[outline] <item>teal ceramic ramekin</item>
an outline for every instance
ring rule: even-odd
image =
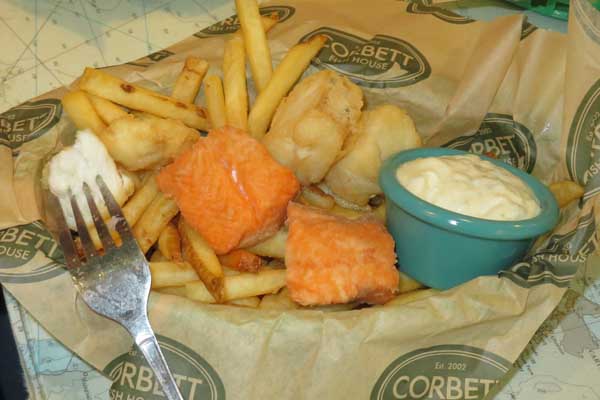
[[[386,197],[387,227],[395,241],[399,268],[404,273],[430,287],[443,290],[453,287],[482,275],[495,275],[502,269],[510,266],[523,257],[536,238],[552,229],[558,221],[559,210],[553,195],[542,183],[532,176],[503,162],[483,156],[481,158],[509,171],[524,181],[532,190],[540,203],[541,211],[535,218],[517,221],[497,221],[475,218],[443,209],[421,199],[406,190],[396,179],[396,170],[403,163],[419,158],[471,154],[463,151],[443,148],[419,148],[398,153],[385,161],[380,171],[379,182]]]

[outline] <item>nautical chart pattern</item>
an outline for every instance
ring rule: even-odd
[[[79,75],[85,66],[100,67],[122,63],[139,58],[173,44],[232,13],[234,8],[233,1],[223,0],[5,0],[0,3],[0,113],[12,107],[55,88],[69,84]]]

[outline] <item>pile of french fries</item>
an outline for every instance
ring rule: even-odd
[[[186,129],[207,130],[228,125],[244,130],[259,140],[263,137],[279,104],[326,42],[326,37],[318,36],[292,47],[274,70],[266,34],[278,23],[274,18],[260,16],[256,0],[235,0],[242,30],[231,35],[225,45],[221,74],[208,74],[209,66],[205,60],[192,56],[186,59],[169,96],[125,81],[102,71],[88,68],[62,101],[65,110],[77,128],[91,130],[101,138],[116,121],[127,124],[142,120],[179,121],[171,126],[176,131]],[[285,310],[302,308],[291,300],[285,287],[285,246],[287,235],[285,228],[263,242],[246,249],[239,249],[218,257],[200,234],[190,227],[181,215],[174,200],[160,192],[155,179],[157,168],[122,171],[138,182],[135,194],[123,205],[123,212],[143,252],[149,255],[153,289],[161,293],[179,296],[204,303],[218,303],[248,307]],[[351,218],[361,217],[367,212],[341,207],[334,198],[315,186],[302,188],[297,201],[327,210],[331,213]],[[387,304],[403,304],[430,296],[436,292],[401,274],[400,295]],[[249,106],[246,75],[246,60],[249,64],[257,94],[255,103]],[[380,201],[370,214],[385,221],[385,203]],[[317,308],[324,311],[354,309],[356,303]],[[206,108],[194,103],[203,85]],[[571,185],[561,204],[581,192]],[[144,139],[138,137],[123,145],[139,147]],[[97,247],[102,246],[96,235]]]

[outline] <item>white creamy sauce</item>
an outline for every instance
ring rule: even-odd
[[[506,170],[497,166],[474,155],[459,155],[453,156],[430,157],[417,159],[402,164],[396,171],[396,177],[400,184],[413,194],[418,197],[441,208],[465,215],[484,219],[509,221],[529,219],[539,214],[541,210],[537,200],[531,189],[519,178]]]

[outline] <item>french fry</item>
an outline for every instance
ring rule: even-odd
[[[158,289],[158,292],[165,294],[169,294],[174,295],[180,297],[186,297],[186,291],[185,286],[176,286],[174,287],[167,287]]]
[[[160,234],[158,240],[158,247],[160,251],[167,259],[172,261],[179,262],[183,261],[181,250],[181,242],[178,230],[173,223],[169,223],[165,228]]]
[[[150,258],[150,262],[156,262],[171,261],[160,252],[160,250],[155,250]]]
[[[173,199],[167,197],[163,193],[159,192],[142,214],[137,222],[133,227],[133,235],[137,241],[143,253],[146,253],[158,239],[159,235],[171,220],[179,211],[177,205]]]
[[[581,198],[584,194],[584,188],[572,181],[561,181],[550,184],[549,188],[555,198],[560,208],[564,207],[573,201]]]
[[[327,194],[317,187],[315,186],[308,186],[302,188],[300,198],[300,202],[304,204],[324,209],[330,209],[334,207],[335,201],[333,197]]]
[[[225,266],[237,271],[244,272],[257,272],[262,265],[262,258],[246,250],[240,249],[236,249],[226,254],[218,256],[221,265]]]
[[[340,205],[336,204],[329,210],[331,214],[351,219],[354,219],[362,217],[366,215],[368,211],[363,211],[342,207]]]
[[[153,175],[148,176],[142,186],[125,204],[122,209],[123,214],[130,226],[134,226],[137,222],[143,213],[159,192],[154,173]]]
[[[433,289],[424,289],[426,290],[420,289],[422,290],[415,290],[408,292],[402,293],[392,300],[383,305],[384,307],[393,306],[398,306],[406,304],[427,298],[435,295],[441,292],[437,290]]]
[[[85,129],[89,129],[97,135],[100,136],[106,127],[106,125],[99,116],[86,93],[80,90],[77,90],[66,93],[61,101],[64,109],[77,128],[81,130]]]
[[[279,293],[275,294],[264,295],[259,306],[260,309],[279,310],[288,310],[297,309],[301,307],[296,303],[289,297],[289,293],[286,287],[283,287]]]
[[[256,308],[258,307],[261,301],[260,298],[256,296],[252,296],[252,297],[237,299],[229,301],[224,304],[239,306],[243,307]]]
[[[160,117],[180,120],[190,127],[205,130],[209,130],[209,125],[204,109],[193,104],[180,101],[175,99],[124,81],[105,72],[87,67],[78,84],[81,90],[109,100],[134,110],[146,112]]]
[[[265,34],[269,32],[278,22],[278,20],[276,17],[268,16],[261,16],[261,22],[263,29],[265,32]],[[240,29],[233,34],[233,36],[238,38],[242,40],[243,43],[244,38],[243,31]]]
[[[215,129],[220,128],[226,125],[227,121],[225,107],[225,103],[221,79],[215,75],[208,75],[204,82],[205,90],[205,94],[208,111],[208,114],[212,128]]]
[[[143,181],[140,174],[124,169],[121,165],[120,167],[119,165],[118,170],[121,175],[126,177],[133,182],[134,188],[136,191],[140,189]]]
[[[196,271],[201,280],[212,295],[219,303],[224,300],[223,286],[224,276],[223,269],[218,259],[213,250],[197,231],[186,223],[183,218],[180,218],[178,228],[180,234],[183,251],[184,259],[189,262]]]
[[[228,301],[266,294],[275,293],[285,286],[285,280],[286,270],[276,270],[266,269],[255,273],[241,273],[237,275],[227,276],[224,279],[222,301]],[[192,282],[186,284],[186,297],[193,300],[210,303],[215,302],[215,299],[211,295],[202,281]]]
[[[178,262],[164,261],[156,262],[152,261],[149,263],[151,275],[151,288],[159,288],[177,286],[182,286],[187,283],[200,280],[196,271],[188,262]]]
[[[204,77],[209,67],[208,63],[204,60],[193,56],[186,58],[184,65],[176,81],[173,89],[171,95],[172,98],[188,103],[194,103],[201,86]]]
[[[247,130],[248,103],[245,68],[245,52],[243,40],[240,36],[234,35],[225,45],[223,60],[223,81],[225,102],[226,120],[227,124],[242,130]]]
[[[415,280],[403,273],[399,272],[400,279],[398,287],[399,293],[400,294],[420,289],[426,287],[421,283]]]
[[[242,130],[247,130],[248,106],[248,97],[247,92],[244,39],[242,31],[239,29],[225,45],[222,68],[223,72],[223,83],[227,124]],[[265,33],[277,24],[277,20],[271,17],[261,16],[261,22]]]
[[[287,230],[281,228],[279,231],[269,238],[264,241],[246,249],[248,251],[254,254],[267,257],[280,258],[284,259],[285,255],[285,245],[287,238]]]
[[[271,79],[268,83],[264,90],[260,92],[250,112],[248,119],[248,125],[250,134],[257,139],[261,139],[266,132],[275,111],[280,102],[307,68],[311,60],[321,49],[328,38],[322,35],[312,37],[309,41],[294,46],[289,51],[275,70]]]
[[[111,123],[115,120],[123,117],[129,114],[128,112],[119,106],[112,102],[101,97],[96,96],[92,94],[88,94],[91,103],[98,114],[105,124],[109,125]]]
[[[245,48],[256,89],[259,94],[267,87],[273,73],[271,55],[266,36],[262,23],[257,2],[256,0],[236,0],[235,3],[245,44]]]

